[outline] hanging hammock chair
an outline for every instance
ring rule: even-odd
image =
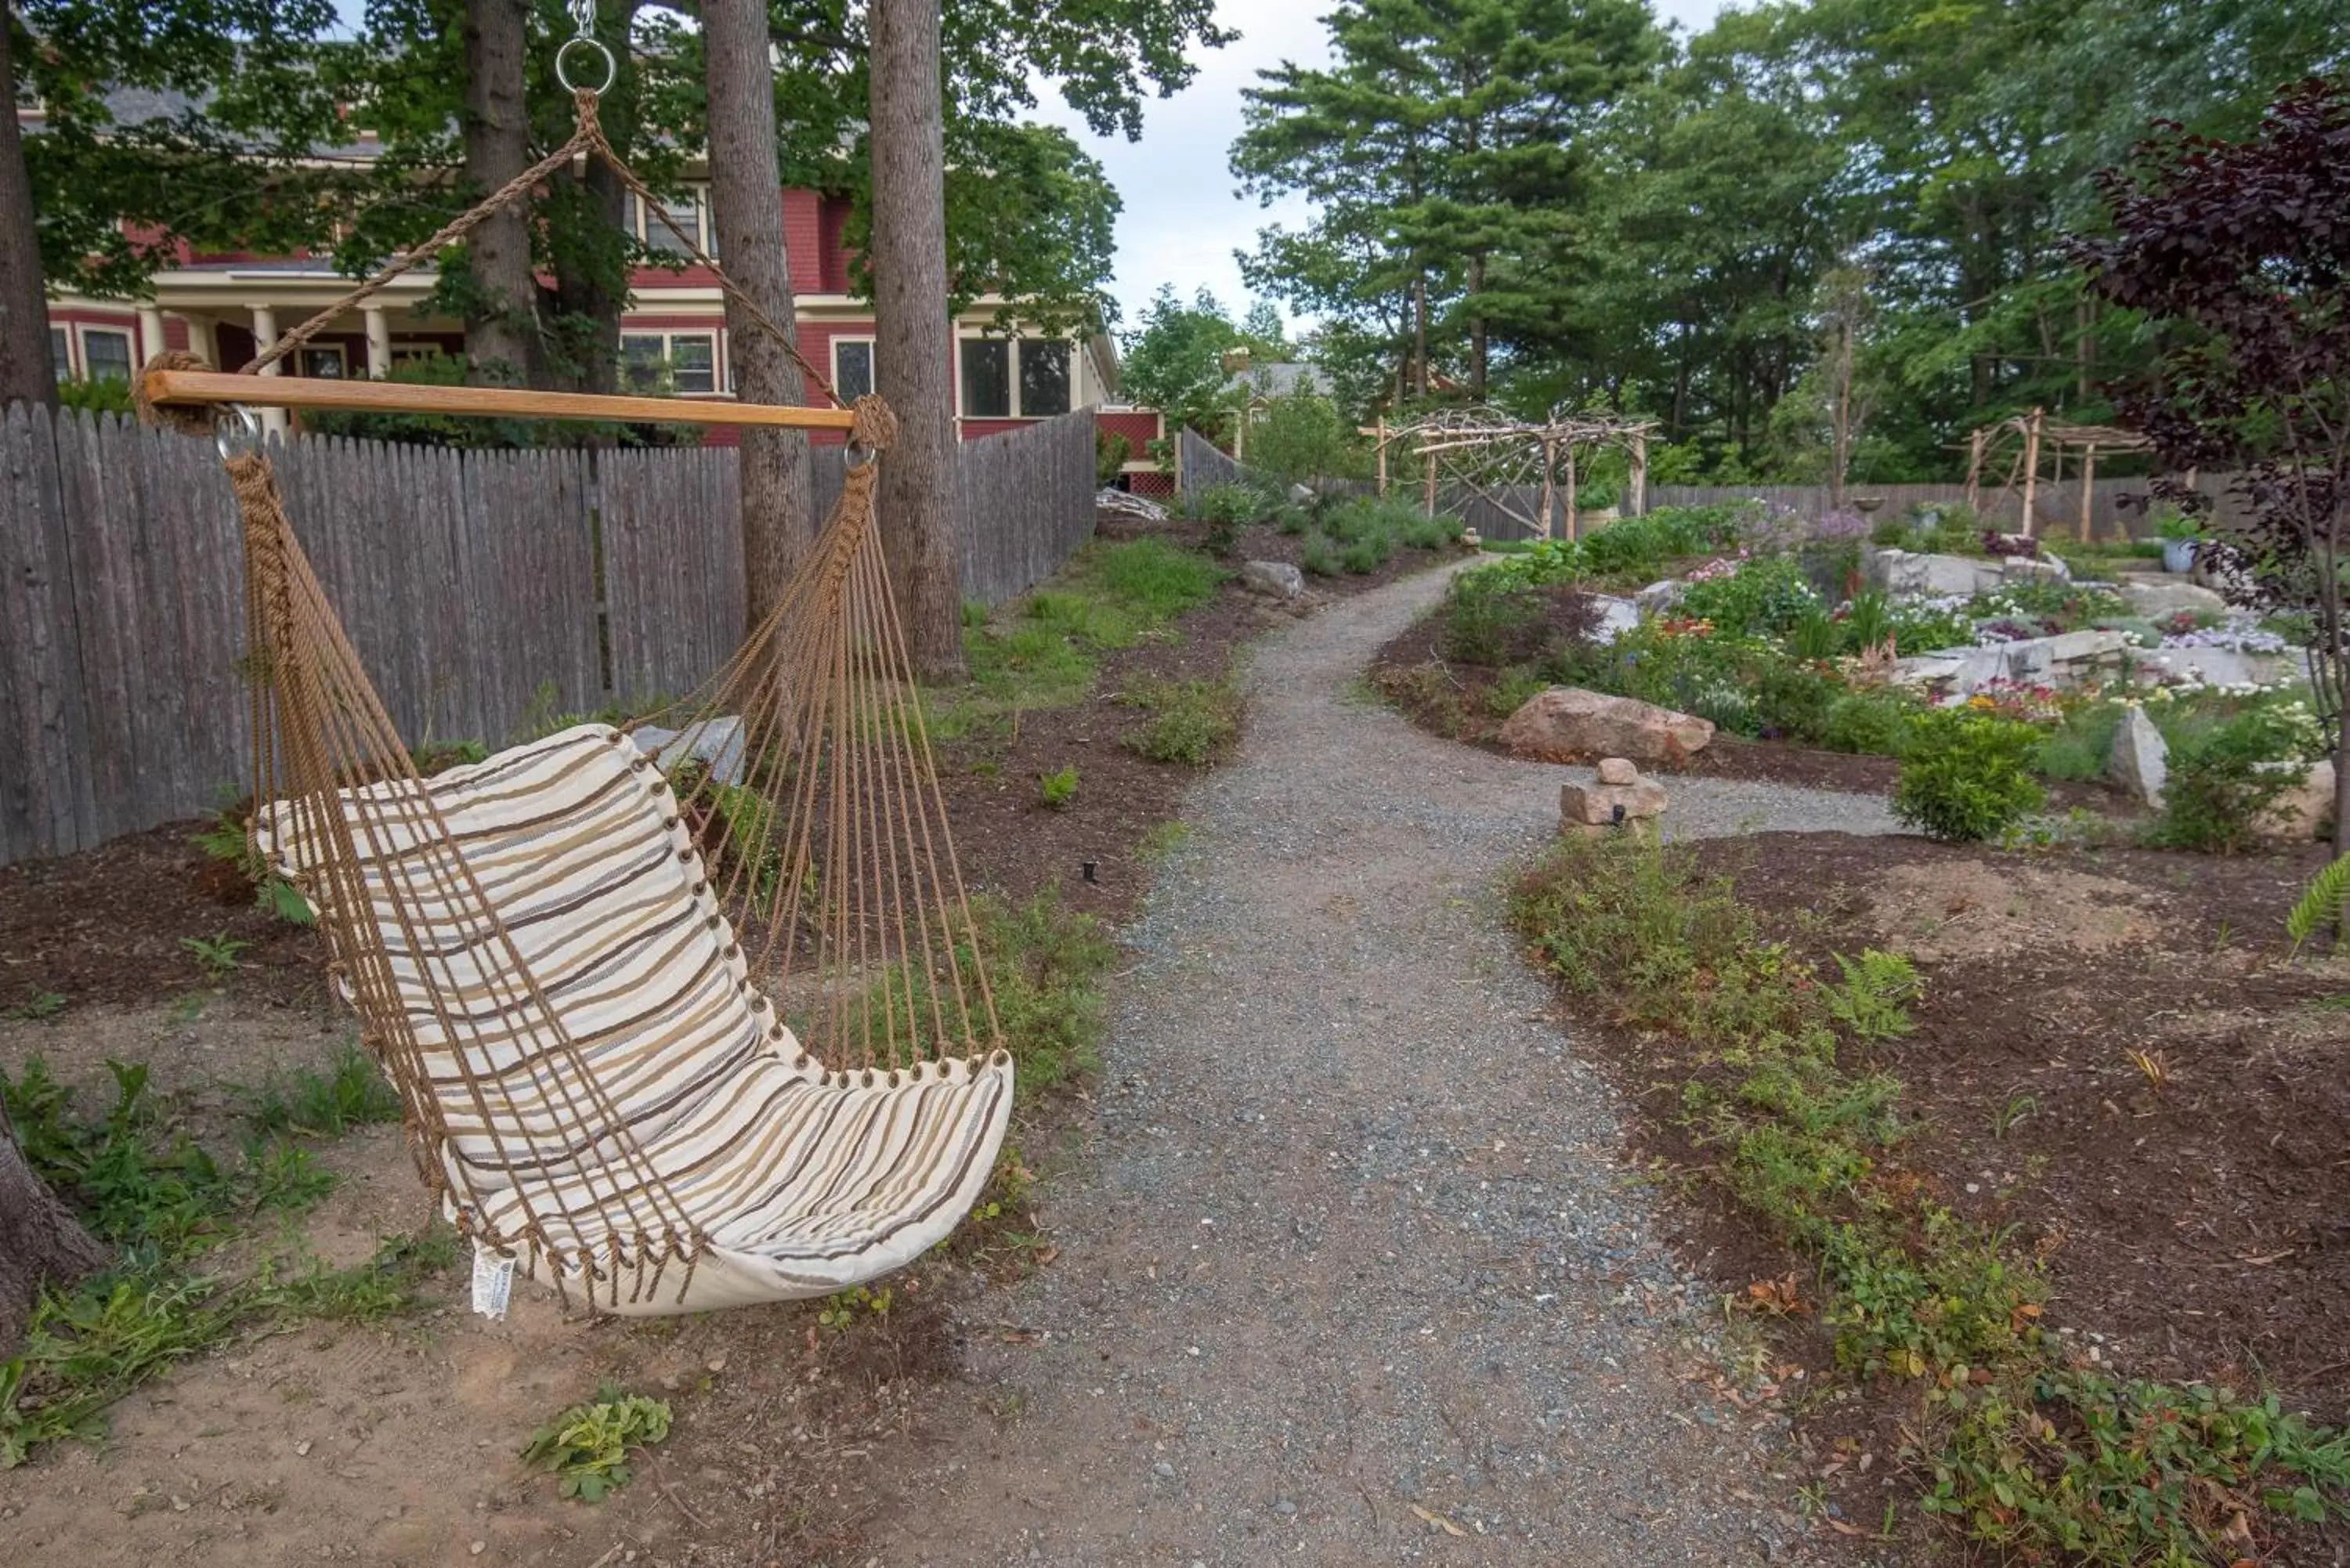
[[[608,1312],[658,1314],[825,1294],[902,1266],[951,1232],[991,1177],[1013,1103],[1013,1079],[935,774],[873,510],[876,463],[896,428],[887,406],[865,397],[845,416],[770,409],[771,421],[847,425],[851,462],[839,501],[783,596],[702,691],[660,714],[662,731],[584,723],[428,778],[421,776],[321,588],[286,509],[265,445],[222,450],[242,514],[250,638],[256,848],[316,909],[335,989],[358,1011],[364,1043],[398,1088],[421,1175],[480,1252]],[[183,426],[230,381],[251,401],[298,406],[349,395],[346,385],[255,376],[348,307],[584,152],[609,162],[653,214],[666,214],[602,140],[592,91],[578,91],[579,130],[566,146],[227,378],[166,357],[142,376],[142,412]],[[523,393],[551,412],[564,399]]]

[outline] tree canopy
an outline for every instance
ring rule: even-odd
[[[1727,13],[1696,36],[1669,38],[1642,0],[1347,0],[1327,16],[1333,62],[1263,72],[1230,161],[1246,190],[1263,196],[1301,192],[1317,203],[1309,227],[1268,227],[1242,265],[1251,287],[1319,318],[1325,364],[1348,395],[1409,401],[1448,381],[1534,412],[1562,400],[1657,417],[1677,471],[1735,477],[1821,471],[1822,389],[1841,338],[1832,322],[1860,308],[1868,323],[1845,385],[1866,389],[1871,419],[1850,431],[1852,476],[1872,482],[1950,476],[1967,429],[2038,405],[2092,421],[2111,417],[2103,385],[2147,353],[2137,314],[2089,291],[2064,254],[2065,235],[2105,222],[2094,179],[2163,119],[2214,135],[2249,130],[2278,84],[2350,65],[2350,13],[2316,0],[2215,0],[2190,5],[2126,0],[1796,0]]]

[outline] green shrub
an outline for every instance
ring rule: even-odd
[[[1150,761],[1203,768],[1226,759],[1237,744],[1243,709],[1241,694],[1229,680],[1153,682],[1128,692],[1126,701],[1149,713],[1149,721],[1123,739],[1128,748]]]
[[[1064,810],[1074,802],[1079,784],[1079,770],[1072,763],[1052,773],[1038,774],[1039,804],[1050,810]]]
[[[1590,597],[1560,587],[1529,587],[1503,576],[1477,572],[1456,576],[1437,613],[1440,618],[1439,649],[1446,658],[1460,662],[1492,668],[1546,661],[1586,645],[1598,624],[1599,609]]]
[[[1299,563],[1301,570],[1310,575],[1324,576],[1337,576],[1343,570],[1338,549],[1325,535],[1315,535],[1308,537],[1301,547]]]
[[[1657,576],[1670,562],[1734,547],[1743,510],[1733,504],[1698,507],[1662,508],[1641,516],[1619,519],[1582,535],[1576,549],[1587,575]]]
[[[1119,955],[1107,926],[1097,918],[1068,907],[1055,887],[1023,904],[974,897],[972,906],[999,1023],[1015,1064],[1019,1094],[1030,1096],[1097,1069],[1105,1006],[1100,986]]]
[[[1818,745],[1826,738],[1831,712],[1844,688],[1834,677],[1779,660],[1765,661],[1753,692],[1753,707],[1763,736],[1774,735],[1806,745]]]
[[[2043,742],[2035,761],[2035,770],[2045,778],[2071,781],[2085,781],[2103,778],[2123,710],[2117,702],[2086,703],[2068,709]]]
[[[1902,767],[1891,804],[1896,819],[1935,838],[1953,842],[1978,842],[1997,838],[2044,804],[2044,794],[2028,771],[2040,747],[2041,734],[2033,725],[1965,710],[1934,709],[1911,716],[1901,742]]]
[[[1912,702],[1887,692],[1849,692],[1832,701],[1824,726],[1821,743],[1829,750],[1865,755],[1893,755],[1898,752],[1904,729],[1916,706]]]
[[[97,378],[70,378],[57,382],[58,400],[63,407],[88,413],[111,413],[129,415],[134,411],[130,379],[121,377],[105,376]]]
[[[1681,613],[1713,622],[1717,635],[1730,637],[1783,635],[1820,607],[1820,600],[1795,558],[1781,556],[1752,559],[1729,575],[1690,583],[1681,597]]]
[[[1130,457],[1131,444],[1124,434],[1097,427],[1097,488],[1112,486]]]
[[[1242,525],[1256,522],[1269,514],[1278,502],[1250,484],[1226,483],[1203,487],[1184,498],[1182,509],[1183,515],[1200,522]]]
[[[2298,726],[2277,706],[2262,706],[2237,713],[2199,734],[2189,734],[2171,754],[2163,799],[2163,813],[2147,840],[2158,846],[2216,853],[2240,852],[2258,842],[2257,821],[2306,775]]]
[[[1376,571],[1386,563],[1392,554],[1392,545],[1383,537],[1372,537],[1356,541],[1344,546],[1339,553],[1340,564],[1347,573],[1357,575],[1367,575]]]

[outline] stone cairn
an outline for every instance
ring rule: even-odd
[[[1659,818],[1668,806],[1668,794],[1659,783],[1641,776],[1631,760],[1612,756],[1597,763],[1596,782],[1586,784],[1571,783],[1561,785],[1561,831],[1579,833],[1590,836],[1624,829],[1653,837]]]

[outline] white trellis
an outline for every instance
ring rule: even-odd
[[[1538,539],[1551,538],[1554,511],[1563,497],[1568,538],[1576,536],[1577,452],[1611,446],[1626,450],[1629,459],[1629,511],[1636,514],[1645,510],[1648,434],[1658,427],[1653,421],[1555,409],[1544,421],[1528,421],[1485,405],[1440,410],[1409,421],[1390,424],[1383,418],[1362,433],[1375,438],[1379,494],[1388,493],[1390,447],[1397,446],[1420,462],[1424,508],[1432,516],[1440,483],[1448,480],[1529,528]],[[1524,509],[1523,493],[1537,491],[1540,497],[1531,516]]]

